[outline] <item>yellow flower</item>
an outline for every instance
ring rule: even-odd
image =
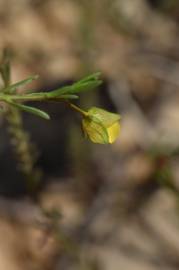
[[[113,143],[117,138],[119,134],[120,130],[120,126],[119,121],[120,117],[118,114],[112,113],[102,109],[96,107],[92,107],[87,113],[87,115],[83,117],[82,123],[82,127],[85,134],[91,141],[95,143],[104,144]]]

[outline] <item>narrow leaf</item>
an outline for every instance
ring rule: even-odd
[[[23,80],[11,85],[6,88],[5,88],[3,92],[6,93],[11,93],[11,94],[15,92],[15,90],[19,87],[21,87],[32,82],[32,81],[37,79],[39,76],[37,75],[33,75]]]
[[[72,85],[70,91],[67,93],[71,94],[75,94],[81,92],[87,91],[95,88],[99,86],[102,82],[101,80],[98,80],[94,81],[84,82],[79,84],[79,83]]]
[[[50,116],[45,112],[41,110],[30,106],[24,105],[17,103],[11,102],[7,102],[11,105],[14,106],[19,109],[29,113],[31,113],[35,115],[43,118],[47,120],[51,119],[50,118]]]
[[[79,83],[92,81],[96,80],[94,81],[99,80],[99,76],[101,75],[101,72],[96,72],[96,73],[89,75],[85,77],[76,83],[78,84]]]
[[[90,90],[97,87],[98,86],[102,83],[102,80],[91,80],[93,81],[83,82],[79,83],[79,82],[73,84],[73,85],[60,88],[55,90],[50,93],[52,97],[56,97],[59,96],[66,94],[75,94],[86,91]]]

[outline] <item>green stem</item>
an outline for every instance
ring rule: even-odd
[[[12,95],[4,94],[0,94],[0,101],[6,101],[4,102],[15,101],[42,101],[47,100],[51,98],[48,94],[49,93],[35,93],[35,94],[19,95]]]
[[[56,97],[54,97],[50,94],[52,93],[46,93],[43,92],[39,93],[28,94],[16,95],[11,95],[3,93],[4,94],[0,94],[0,101],[9,102],[13,102],[20,101],[24,102],[29,101],[47,101],[49,100],[54,101],[68,99],[68,98],[72,99],[76,99],[76,96],[74,95],[63,95]]]
[[[77,106],[72,103],[68,102],[68,103],[70,107],[84,116],[88,116],[88,113]]]

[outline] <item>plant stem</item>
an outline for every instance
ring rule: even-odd
[[[77,106],[72,103],[68,102],[68,103],[70,107],[84,116],[88,116],[88,113]]]
[[[19,95],[14,95],[4,94],[0,94],[0,101],[4,101],[6,102],[13,101],[41,101],[50,99],[49,95],[47,94],[49,93],[35,93],[35,94]]]
[[[11,95],[3,93],[4,94],[0,94],[0,101],[9,102],[15,102],[20,101],[24,102],[29,101],[46,101],[50,100],[51,101],[55,101],[64,100],[69,98],[72,99],[76,99],[76,96],[74,95],[62,95],[58,97],[54,97],[49,93],[42,92],[40,93],[27,94],[17,95]]]

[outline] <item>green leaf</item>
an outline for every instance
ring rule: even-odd
[[[94,73],[85,77],[76,83],[76,84],[81,83],[92,81],[100,80],[99,79],[100,74],[101,76],[101,72],[98,72]]]
[[[6,102],[13,106],[17,108],[26,112],[31,113],[35,115],[43,118],[47,120],[51,119],[50,118],[50,116],[45,112],[41,110],[30,106],[24,105],[17,103],[7,101],[9,102]]]
[[[75,94],[81,92],[87,91],[95,88],[99,86],[102,82],[101,80],[99,80],[95,81],[83,82],[79,84],[80,83],[77,83],[71,86],[71,88],[68,93],[71,94]]]
[[[101,85],[102,81],[103,80],[99,80],[98,78],[100,74],[101,73],[95,73],[95,74],[88,76],[81,80],[75,83],[70,86],[66,86],[55,90],[51,92],[50,93],[51,97],[57,97],[66,94],[75,94],[86,91],[90,90],[97,87],[97,86]]]
[[[2,91],[5,93],[10,93],[10,94],[14,93],[16,89],[30,83],[34,80],[38,79],[39,76],[37,75],[33,75],[25,79],[11,85],[7,87]]]

